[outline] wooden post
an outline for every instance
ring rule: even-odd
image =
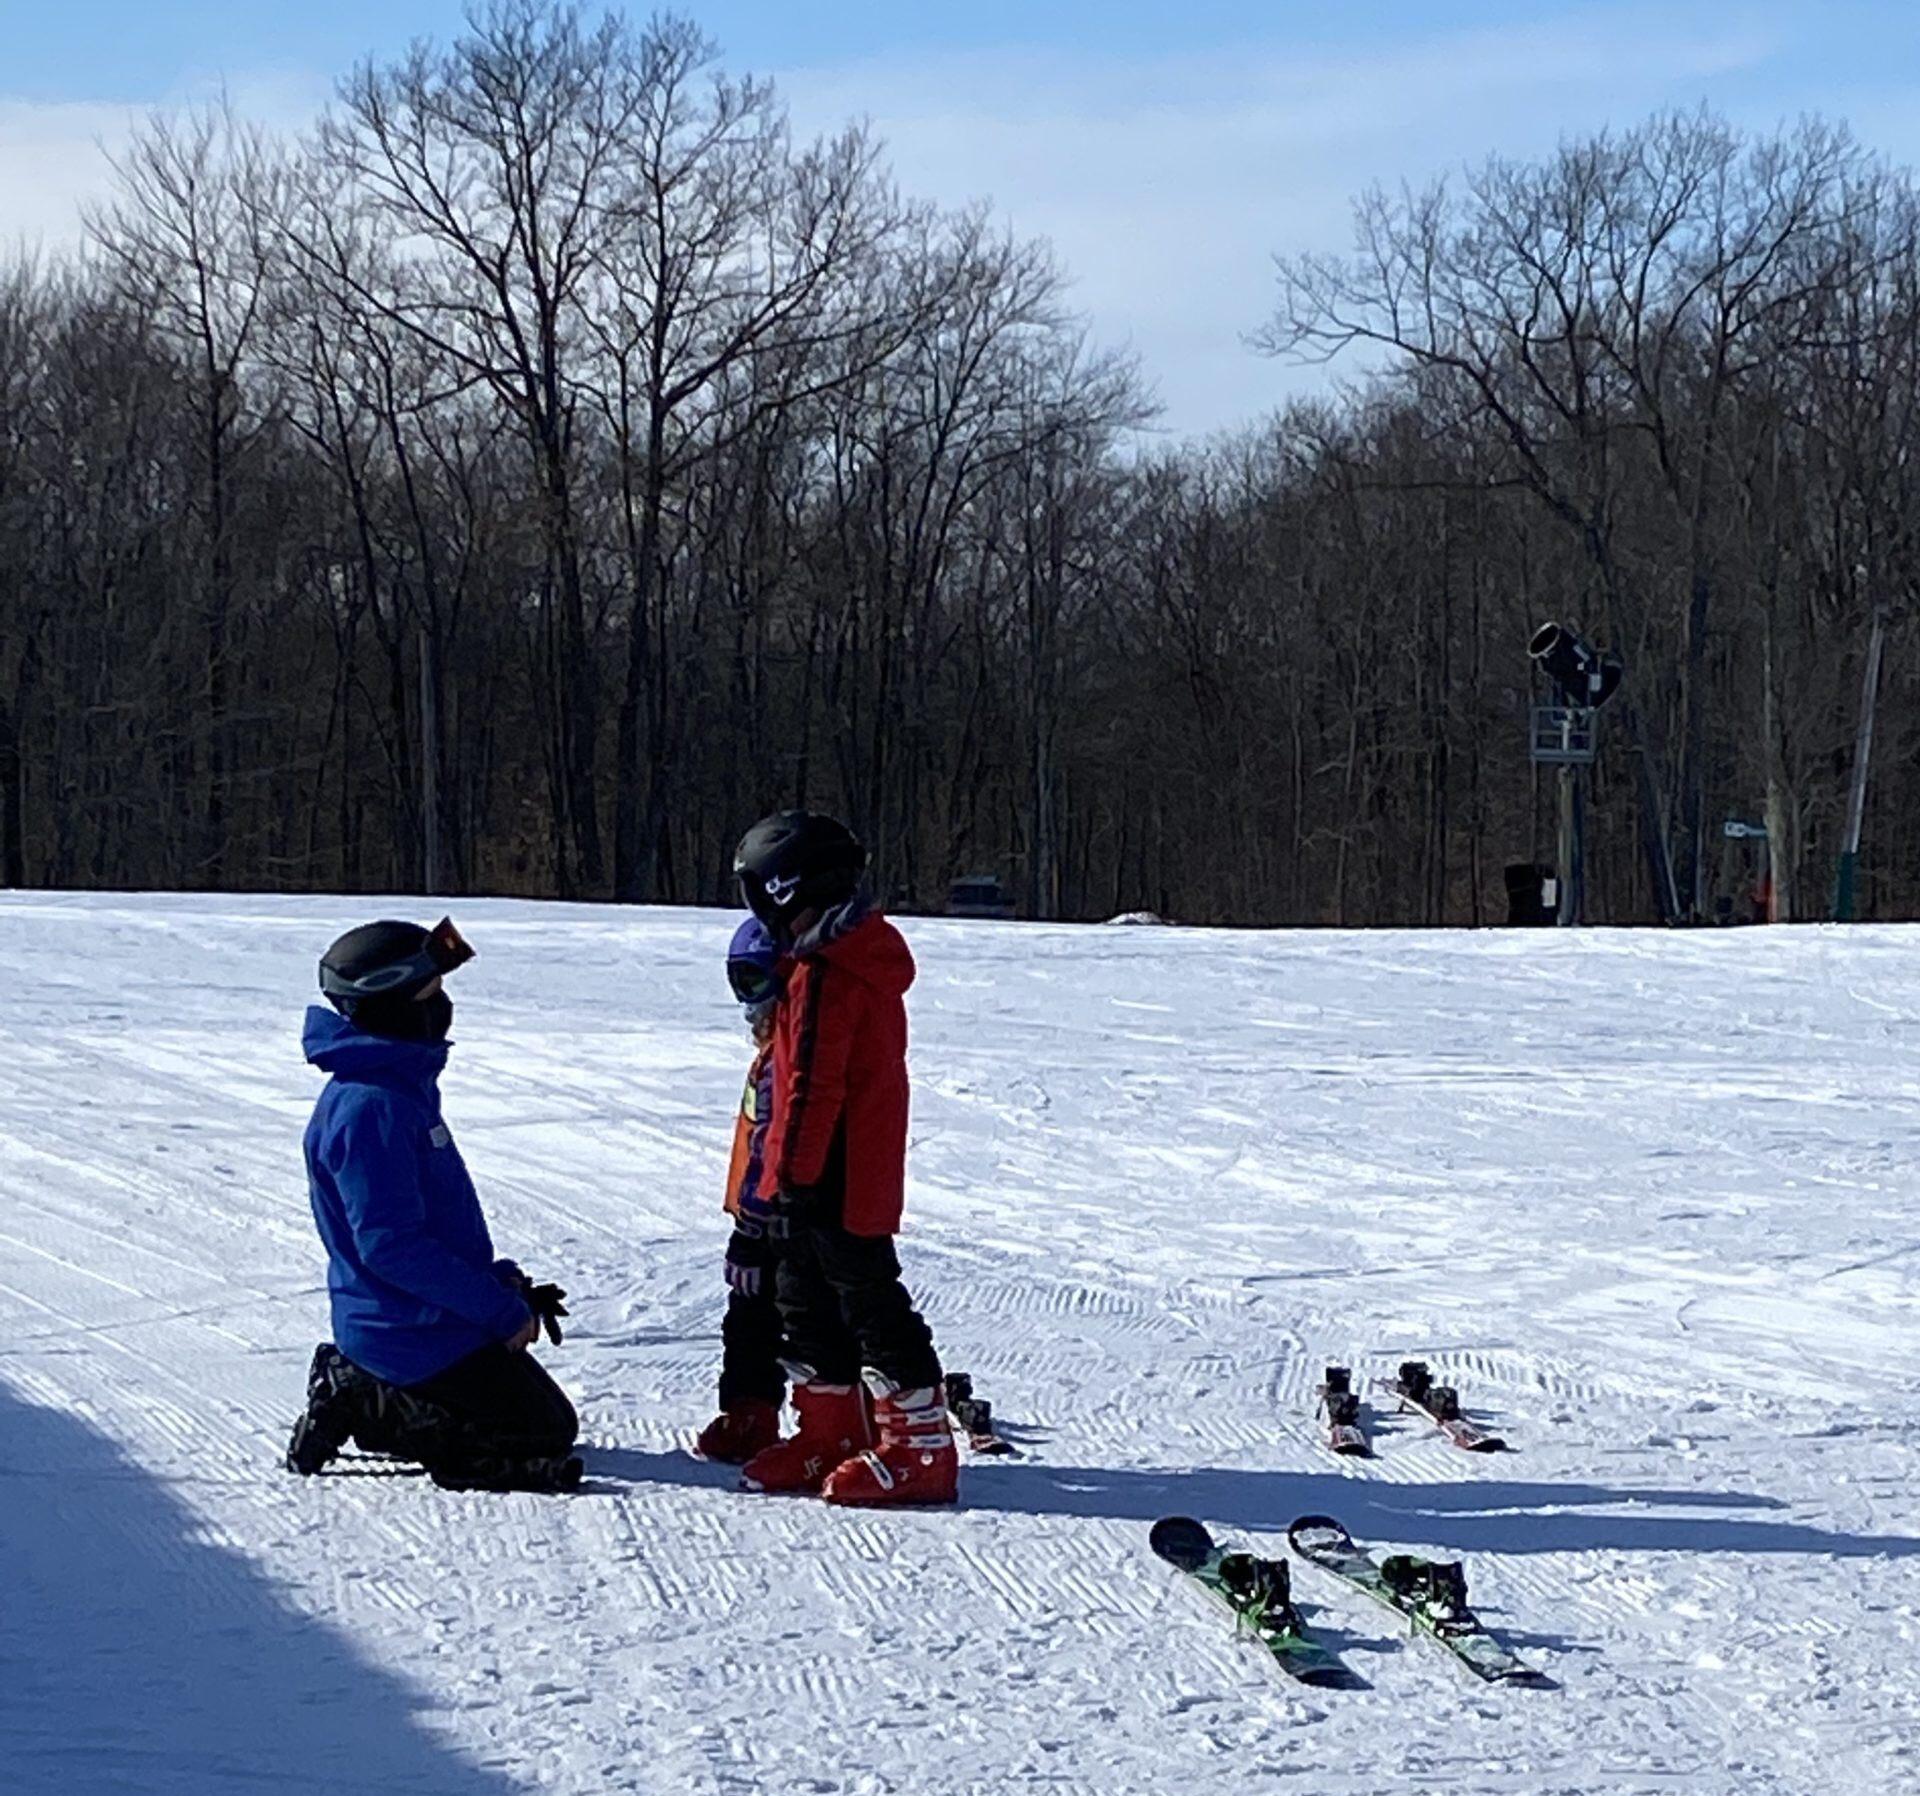
[[[1582,783],[1583,766],[1567,762],[1559,768],[1559,791],[1558,872],[1560,880],[1556,920],[1561,927],[1579,926],[1583,920],[1585,883],[1585,809]]]

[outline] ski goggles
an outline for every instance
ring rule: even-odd
[[[777,971],[758,962],[740,959],[728,959],[727,974],[731,990],[738,1001],[745,1006],[758,1006],[772,1001],[780,995],[782,984]]]
[[[434,977],[445,975],[476,958],[476,952],[449,918],[443,918],[425,937],[418,949],[409,955],[351,978],[323,964],[321,971],[321,988],[327,996],[361,998],[423,986]]]

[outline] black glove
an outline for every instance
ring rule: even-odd
[[[566,1292],[555,1283],[536,1284],[523,1276],[521,1294],[529,1309],[544,1330],[553,1346],[561,1344],[563,1337],[559,1322],[569,1314],[565,1304]]]
[[[725,1280],[733,1291],[744,1297],[757,1297],[763,1289],[765,1271],[773,1264],[774,1252],[765,1224],[758,1218],[744,1212],[736,1218],[735,1227],[727,1246],[725,1258]]]

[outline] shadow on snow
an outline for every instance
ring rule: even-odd
[[[1585,1484],[1480,1480],[1427,1484],[1385,1484],[1329,1473],[1212,1469],[1149,1471],[974,1463],[963,1472],[962,1501],[967,1510],[1148,1521],[1168,1514],[1191,1514],[1214,1525],[1281,1534],[1297,1516],[1320,1512],[1338,1517],[1358,1541],[1414,1545],[1453,1553],[1613,1551],[1812,1554],[1900,1557],[1920,1555],[1920,1538],[1856,1535],[1759,1515],[1786,1507],[1779,1499],[1739,1492],[1610,1488]]]
[[[28,1404],[0,1383],[0,1746],[9,1796],[73,1796],[112,1789],[158,1796],[378,1790],[416,1796],[508,1796],[518,1785],[466,1762],[428,1736],[412,1718],[422,1699],[397,1678],[362,1661],[346,1638],[287,1604],[255,1565],[205,1539],[206,1525],[99,1434],[61,1412]]]

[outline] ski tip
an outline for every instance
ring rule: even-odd
[[[1214,1541],[1205,1526],[1192,1517],[1163,1517],[1152,1525],[1149,1538],[1150,1548],[1161,1558],[1183,1570],[1190,1570],[1202,1564],[1214,1550]]]
[[[1348,1531],[1336,1518],[1319,1513],[1297,1517],[1288,1529],[1288,1543],[1308,1557],[1312,1549],[1304,1543],[1309,1537],[1320,1536],[1312,1545],[1322,1551],[1332,1547],[1351,1547],[1353,1543]]]

